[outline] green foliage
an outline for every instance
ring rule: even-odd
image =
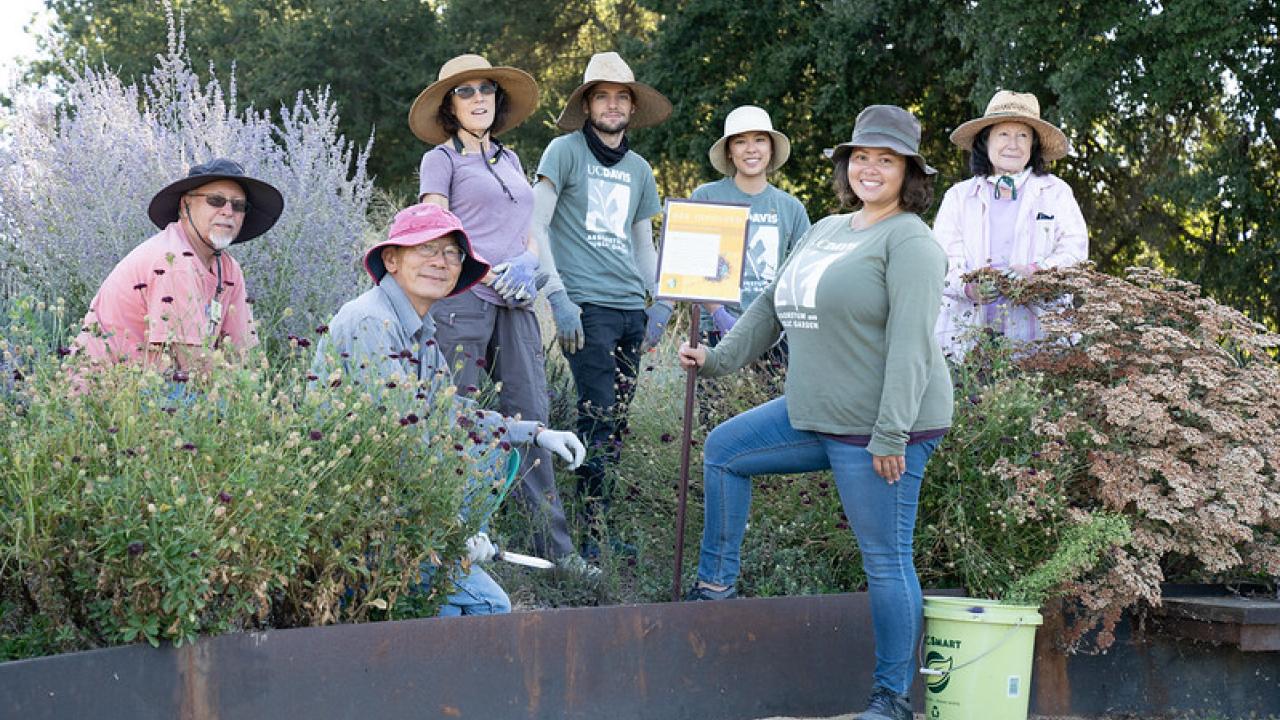
[[[292,355],[273,368],[259,355],[249,367],[218,367],[205,383],[176,383],[139,365],[91,369],[44,349],[58,342],[21,319],[41,311],[22,300],[15,306],[0,353],[21,379],[0,400],[0,598],[6,609],[0,648],[6,657],[134,642],[191,642],[196,636],[250,628],[303,626],[430,614],[439,606],[465,539],[476,530],[485,493],[469,491],[496,481],[485,460],[489,451],[453,451],[472,444],[457,424],[448,394],[440,393],[418,418],[386,411],[388,388],[376,399],[352,384],[308,387],[309,342],[297,340]],[[422,564],[444,566],[416,593]],[[42,312],[66,316],[60,305]]]
[[[423,146],[407,131],[406,108],[452,54],[473,52],[529,70],[543,87],[539,113],[504,138],[533,170],[543,146],[559,132],[552,124],[592,52],[618,48],[644,80],[666,93],[676,106],[671,121],[632,136],[632,145],[654,163],[663,195],[679,198],[715,175],[705,157],[731,107],[746,103],[762,104],[793,141],[792,161],[773,179],[820,216],[835,206],[823,149],[847,138],[859,108],[889,101],[912,109],[924,123],[923,152],[940,171],[937,192],[966,176],[966,157],[946,140],[951,129],[980,112],[998,87],[1037,93],[1044,117],[1065,126],[1076,152],[1051,168],[1073,187],[1091,231],[1092,257],[1104,271],[1117,272],[1137,260],[1163,265],[1274,328],[1280,320],[1280,264],[1272,242],[1280,219],[1277,181],[1280,81],[1275,0],[1213,0],[1206,2],[1059,3],[1000,0],[966,3],[923,0],[734,3],[722,0],[463,0],[448,3],[401,0],[367,3],[292,0],[172,2],[184,17],[193,64],[236,65],[240,94],[264,110],[290,104],[298,91],[328,86],[342,111],[341,133],[350,138],[379,134],[369,166],[382,187],[411,195]],[[162,4],[51,0],[61,58],[83,51],[91,63],[104,62],[127,78],[145,75],[166,37]]]

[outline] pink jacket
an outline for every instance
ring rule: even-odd
[[[966,341],[967,329],[983,320],[981,308],[964,294],[962,275],[990,264],[990,250],[988,208],[991,198],[985,178],[975,177],[952,186],[946,193],[935,220],[934,237],[948,256],[948,268],[942,306],[935,332],[944,352],[960,359],[971,343]],[[1031,174],[1018,191],[1024,193],[1015,227],[1015,243],[1009,265],[1033,263],[1041,269],[1078,264],[1088,257],[1088,237],[1085,222],[1070,186],[1052,174],[1038,176]],[[1028,341],[1038,336],[1038,325],[1032,312],[1013,312],[1005,322],[1006,335]]]

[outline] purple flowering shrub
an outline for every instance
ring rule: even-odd
[[[285,198],[285,211],[271,232],[229,250],[244,268],[263,340],[273,352],[288,334],[302,334],[329,317],[365,278],[357,264],[372,184],[365,171],[370,143],[359,149],[338,134],[337,110],[326,91],[299,94],[293,106],[280,108],[278,122],[267,112],[237,106],[234,73],[224,87],[214,78],[204,83],[188,64],[182,35],[170,16],[170,42],[151,74],[128,86],[109,70],[86,67],[74,70],[62,106],[39,94],[18,98],[9,128],[11,140],[0,152],[0,266],[26,290],[44,298],[64,297],[72,314],[82,314],[109,270],[132,248],[157,231],[145,214],[151,197],[166,184],[185,176],[190,166],[220,155],[238,160],[249,174],[276,185]]]
[[[313,351],[305,337],[294,338],[274,367],[263,361],[245,367],[217,366],[209,379],[181,378],[132,365],[89,369],[48,348],[47,338],[19,323],[10,326],[0,350],[10,368],[21,368],[10,391],[0,396],[0,659],[139,641],[184,643],[200,635],[254,628],[280,628],[433,614],[443,599],[456,559],[465,556],[464,541],[477,530],[498,477],[484,461],[501,440],[470,437],[457,421],[447,392],[425,403],[411,383],[377,390],[308,374]],[[439,567],[417,591],[422,563]],[[393,393],[405,393],[404,402],[389,403]],[[389,408],[411,406],[415,412],[403,413]]]

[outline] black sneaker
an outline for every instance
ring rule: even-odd
[[[683,599],[685,601],[709,601],[733,599],[737,597],[736,587],[730,586],[722,590],[714,590],[705,586],[698,582],[686,593]]]
[[[909,697],[904,695],[900,695],[889,689],[882,686],[876,686],[873,690],[868,701],[868,707],[864,712],[855,716],[853,720],[913,720]]]

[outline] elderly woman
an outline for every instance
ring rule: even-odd
[[[961,277],[980,268],[1024,278],[1041,269],[1074,265],[1088,259],[1088,237],[1084,220],[1069,185],[1047,171],[1046,164],[1067,155],[1070,146],[1062,130],[1040,118],[1038,99],[1032,94],[998,91],[991,100],[983,116],[960,125],[950,136],[953,143],[970,153],[970,179],[952,186],[945,195],[934,223],[934,235],[948,256],[947,284],[936,333],[947,354],[958,361],[973,344],[977,329],[986,328],[1021,344],[1042,336],[1034,309],[1010,305],[989,282],[964,282]]]
[[[423,155],[420,168],[420,201],[445,207],[458,217],[478,254],[494,268],[469,291],[441,300],[431,307],[436,339],[453,370],[455,383],[464,394],[478,388],[482,371],[501,386],[498,410],[503,414],[546,423],[549,407],[542,338],[533,306],[538,253],[530,235],[534,195],[518,156],[495,137],[525,121],[537,107],[538,85],[528,73],[512,67],[496,67],[480,56],[466,53],[446,62],[433,83],[417,97],[409,113],[409,125],[418,138],[435,146]],[[522,458],[522,483],[514,493],[542,530],[535,536],[536,551],[582,571],[590,570],[577,554],[568,533],[548,453],[535,447]]]
[[[864,720],[909,720],[913,651],[922,626],[922,596],[913,561],[912,543],[919,492],[927,460],[951,424],[952,390],[947,365],[933,336],[947,262],[918,213],[930,207],[932,170],[919,154],[920,125],[908,111],[895,106],[873,105],[858,115],[851,141],[837,146],[833,155],[835,191],[843,204],[861,206],[856,212],[825,217],[806,233],[777,276],[716,347],[681,345],[680,363],[708,377],[733,372],[771,346],[785,329],[791,347],[784,395],[716,426],[706,439],[704,458],[705,513],[698,578],[687,599],[712,600],[734,598],[754,476],[831,470],[861,552],[868,581],[876,646],[875,685]]]

